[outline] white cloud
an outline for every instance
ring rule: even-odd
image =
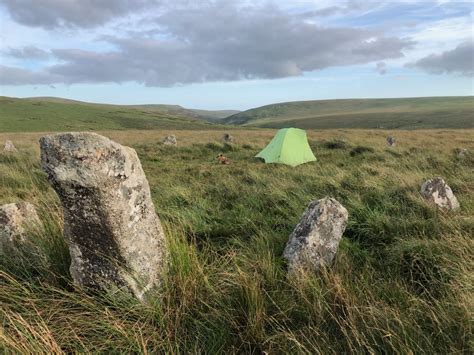
[[[470,40],[462,43],[453,49],[440,53],[432,54],[420,59],[413,63],[409,64],[410,66],[421,69],[433,74],[455,73],[465,76],[474,76],[474,40]]]
[[[163,13],[155,19],[154,35],[150,37],[147,30],[143,34],[138,30],[133,37],[111,36],[102,38],[111,50],[68,49],[64,48],[51,50],[59,62],[55,65],[43,68],[43,72],[51,74],[50,78],[63,83],[138,82],[150,86],[165,86],[212,81],[227,81],[258,78],[263,79],[298,76],[305,72],[332,67],[368,63],[385,59],[403,57],[403,51],[413,45],[411,41],[393,36],[386,36],[380,31],[347,27],[324,27],[302,21],[300,17],[288,13],[271,4],[243,7],[224,1],[199,6],[174,8]],[[6,75],[0,79],[5,83],[16,83],[25,81],[26,73],[21,72],[23,79],[19,81]],[[15,75],[15,70],[6,72]],[[35,72],[32,77],[38,78]]]
[[[424,20],[425,9],[418,6],[413,10],[420,19],[416,22],[386,22],[386,10],[403,3],[417,5],[419,1],[396,1],[382,0],[378,2],[326,0],[297,0],[293,1],[273,0],[210,0],[202,1],[178,0],[171,2],[160,0],[0,0],[1,37],[0,63],[4,66],[2,83],[52,80],[63,83],[137,82],[152,86],[212,81],[255,80],[300,76],[306,72],[337,66],[365,64],[383,74],[387,68],[403,67],[406,62],[414,62],[429,55],[449,50],[472,36],[472,19],[469,15],[439,20]],[[436,0],[426,2],[427,14],[437,10]],[[38,56],[41,52],[55,54],[43,63]],[[13,75],[19,75],[21,80],[14,79]],[[37,51],[27,50],[33,45]],[[439,17],[444,13],[439,6]],[[153,9],[146,15],[145,9]]]
[[[13,19],[19,23],[29,26],[51,29],[63,27],[68,27],[89,28],[99,26],[104,24],[119,17],[158,5],[159,0],[1,0],[1,4],[7,9]]]
[[[411,37],[418,42],[423,43],[433,43],[440,44],[444,43],[448,45],[454,41],[461,42],[473,38],[474,34],[474,30],[471,16],[467,16],[463,17],[455,17],[425,24],[421,24],[418,26],[419,30],[413,33]]]

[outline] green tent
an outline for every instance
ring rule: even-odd
[[[304,163],[317,160],[316,159],[308,143],[306,132],[303,130],[295,128],[283,128],[285,129],[280,129],[271,141],[261,152],[256,155],[256,157],[261,158],[267,163],[279,163],[289,165],[293,167]]]

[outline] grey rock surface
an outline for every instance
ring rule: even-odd
[[[14,153],[12,152],[17,152],[17,150],[12,141],[10,140],[6,140],[4,147],[4,152],[9,152]]]
[[[64,211],[64,235],[69,247],[71,258],[70,271],[75,282],[82,286],[103,289],[117,287],[128,291],[144,302],[146,292],[155,286],[159,285],[166,268],[167,252],[163,231],[152,201],[148,183],[135,150],[121,145],[107,138],[94,133],[65,133],[42,137],[40,141],[42,165],[53,187],[59,195]]]
[[[177,144],[177,139],[175,135],[170,135],[166,137],[165,137],[163,141],[164,146],[165,145],[169,145],[176,146]]]
[[[459,149],[457,156],[458,158],[462,159],[469,155],[469,150],[465,148],[461,149]]]
[[[425,199],[441,208],[446,209],[456,209],[460,207],[459,203],[456,197],[453,193],[451,189],[447,184],[442,177],[435,177],[437,178],[430,179],[424,182],[421,187],[421,193]]]
[[[233,144],[234,142],[234,137],[231,135],[227,133],[225,134],[224,134],[223,138],[223,142],[229,144]]]
[[[396,144],[396,139],[392,136],[388,136],[386,140],[387,140],[387,145],[390,147],[394,147]]]
[[[301,269],[316,271],[323,265],[330,266],[334,260],[339,244],[348,221],[348,212],[338,201],[332,198],[327,197],[322,199],[311,202],[308,206],[301,219],[290,236],[283,255],[288,262],[289,272],[291,272]]]
[[[11,203],[0,206],[0,253],[1,255],[8,246],[14,246],[15,241],[24,241],[26,237],[26,233],[42,225],[35,208],[32,204],[25,202],[18,202],[16,203]]]

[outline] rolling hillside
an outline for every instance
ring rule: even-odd
[[[211,122],[222,122],[222,120],[232,115],[241,112],[236,110],[216,110],[214,111],[210,110],[190,109],[177,105],[153,104],[147,105],[138,105],[124,106],[129,108],[142,109],[155,111],[175,116],[184,117],[191,119],[196,119]]]
[[[245,127],[279,128],[292,126],[307,129],[353,128],[358,129],[419,129],[474,128],[474,97],[405,98],[401,99],[355,99],[293,102],[273,104],[236,113],[238,111],[212,111],[187,109],[176,105],[118,105],[91,103],[51,97],[28,98],[24,99],[0,97],[0,132],[25,132],[83,130],[166,129],[216,129],[224,127],[223,124]]]
[[[269,128],[296,127],[308,129],[345,128],[360,128],[409,129],[448,128],[474,128],[474,97],[433,97],[428,98],[374,99],[357,99],[306,101],[281,103],[263,106],[238,113],[226,118],[223,122],[240,125]]]
[[[195,119],[199,119],[212,122],[220,120],[240,112],[237,110],[212,110],[190,109],[177,105],[155,104],[129,105],[116,105],[110,104],[92,103],[55,97],[31,97],[26,100],[49,102],[64,103],[76,104],[106,106],[117,107],[117,106],[129,108],[142,109],[156,111],[160,113],[172,115],[172,116],[185,117]]]
[[[50,131],[79,130],[95,130],[152,129],[211,129],[219,126],[205,121],[198,113],[178,107],[163,105],[122,106],[116,105],[86,103],[78,101],[55,98],[33,98],[23,99],[4,97],[0,97],[0,132],[27,132]],[[219,116],[218,112],[213,114]]]

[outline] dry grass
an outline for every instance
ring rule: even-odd
[[[307,130],[309,140],[317,141],[343,139],[354,145],[366,145],[377,148],[384,148],[386,145],[385,136],[392,135],[396,137],[398,146],[403,149],[424,147],[445,153],[449,150],[461,147],[473,148],[474,129],[450,130],[418,130],[414,131],[400,130],[368,130],[339,129],[335,130],[321,130],[317,131]],[[189,130],[135,130],[119,131],[115,130],[103,131],[97,131],[97,133],[104,135],[122,144],[133,146],[140,144],[161,142],[164,137],[171,134],[177,135],[179,146],[187,146],[195,144],[205,144],[211,142],[221,142],[223,133],[227,132],[234,136],[242,145],[246,143],[256,146],[264,146],[273,136],[276,130],[270,129],[233,129],[228,131],[216,130],[203,131]],[[21,146],[39,150],[38,139],[49,132],[13,133],[0,133],[0,143],[8,139]]]
[[[102,133],[137,150],[150,183],[157,212],[165,225],[172,258],[172,268],[163,289],[156,292],[156,304],[140,305],[126,295],[92,295],[73,286],[68,275],[68,253],[61,235],[62,221],[59,203],[39,167],[37,140],[41,134],[0,134],[0,142],[9,138],[21,149],[17,155],[0,154],[0,204],[23,199],[36,203],[45,224],[45,231],[32,233],[28,243],[0,261],[0,351],[24,353],[59,353],[63,352],[208,353],[471,353],[473,348],[472,330],[474,265],[473,251],[474,219],[474,159],[471,155],[463,159],[456,157],[455,148],[468,148],[474,154],[474,131],[396,131],[332,130],[307,133],[318,161],[295,168],[264,164],[252,158],[273,135],[273,130],[235,130],[236,147],[221,145],[222,131],[111,131]],[[288,236],[309,201],[328,195],[335,197],[349,210],[350,221],[339,250],[334,268],[319,275],[302,275],[299,280],[287,279],[282,252]],[[461,211],[442,212],[425,203],[419,194],[419,186],[424,179],[439,175],[444,176],[460,200]],[[179,147],[165,147],[157,142],[170,133],[178,136]],[[215,155],[223,151],[233,162],[228,166],[215,165]],[[397,148],[386,148],[385,138],[389,133],[397,138]],[[374,150],[350,156],[354,147],[368,147]],[[326,144],[336,140],[345,140],[347,145]]]

